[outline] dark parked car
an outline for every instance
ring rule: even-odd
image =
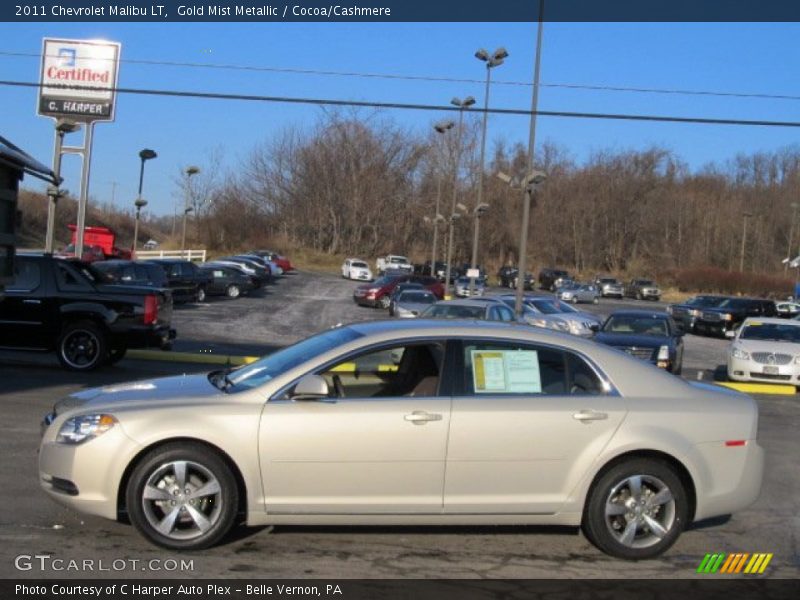
[[[207,295],[225,295],[231,298],[236,298],[254,289],[254,285],[250,277],[239,271],[234,268],[211,264],[204,264],[200,266],[201,271],[206,272],[210,275],[210,279],[206,286],[206,291]]]
[[[696,319],[695,324],[695,332],[700,333],[724,336],[726,332],[736,329],[747,317],[777,317],[776,303],[772,300],[740,297],[729,297],[713,308],[704,308]]]
[[[175,303],[192,302],[201,302],[205,299],[206,289],[210,279],[208,274],[200,269],[196,264],[188,260],[172,259],[160,259],[151,261],[163,268],[167,278],[167,283],[172,292]]]
[[[218,259],[221,262],[231,262],[244,265],[255,271],[254,276],[258,281],[260,285],[264,285],[268,283],[272,280],[272,273],[271,268],[266,265],[262,260],[254,258],[248,258],[241,256],[231,256]]]
[[[91,263],[93,268],[106,276],[109,283],[118,283],[132,285],[141,285],[159,288],[169,288],[167,277],[162,266],[153,262],[145,261],[113,260],[104,260]]]
[[[518,278],[519,268],[512,266],[503,266],[497,272],[498,283],[501,287],[512,288],[516,288],[518,284]],[[534,281],[533,275],[527,272],[525,276],[524,287],[525,290],[532,290]]]
[[[685,303],[673,304],[667,307],[667,313],[671,315],[674,321],[687,332],[694,332],[696,319],[701,316],[703,309],[717,307],[728,298],[727,296],[715,295],[699,295],[688,299]]]
[[[682,369],[683,347],[683,330],[678,327],[670,316],[665,313],[639,310],[621,310],[611,313],[594,338],[598,342],[618,348],[637,358],[648,361],[670,372],[679,375]]]
[[[107,278],[86,263],[46,255],[20,254],[16,258],[14,283],[7,287],[5,297],[0,303],[0,347],[41,351],[55,351],[61,364],[69,370],[88,371],[105,364],[113,364],[123,358],[128,348],[153,347],[169,348],[176,331],[171,328],[172,296],[168,289],[106,283]]]
[[[564,280],[571,279],[569,273],[564,270],[549,268],[545,268],[540,271],[538,278],[538,281],[541,289],[545,289],[550,291],[554,291],[561,285]]]

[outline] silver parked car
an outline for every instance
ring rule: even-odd
[[[433,293],[424,289],[408,289],[400,292],[394,302],[394,316],[401,318],[413,318],[418,316],[426,310],[431,305],[438,301]]]
[[[600,292],[602,297],[613,297],[621,299],[624,297],[624,284],[617,279],[612,277],[597,276],[594,282]]]
[[[592,284],[582,284],[575,282],[568,286],[559,288],[556,295],[561,300],[575,304],[580,303],[592,303],[599,304],[600,293],[597,287]]]
[[[665,552],[691,522],[743,510],[755,501],[761,488],[764,454],[757,441],[758,405],[749,396],[710,385],[692,384],[602,344],[515,324],[414,319],[365,322],[327,330],[239,369],[169,377],[79,391],[59,401],[45,419],[38,458],[40,484],[53,499],[80,512],[117,520],[123,515],[151,542],[172,550],[201,549],[220,542],[239,521],[254,526],[274,524],[307,525],[536,524],[581,526],[589,539],[604,552],[625,559],[647,559]]]
[[[420,316],[424,318],[435,319],[467,319],[497,321],[515,321],[516,318],[512,309],[502,303],[484,302],[484,298],[474,298],[470,299],[461,299],[446,301],[440,301],[427,308]]]
[[[454,289],[455,296],[462,298],[466,298],[472,296],[483,296],[485,289],[485,278],[481,277],[474,279],[473,291],[470,288],[470,277],[463,276],[456,279]]]

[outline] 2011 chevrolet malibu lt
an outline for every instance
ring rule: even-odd
[[[742,510],[756,500],[762,483],[763,453],[757,441],[757,405],[748,395],[708,385],[691,384],[614,349],[575,337],[510,323],[418,319],[367,322],[329,329],[237,370],[156,379],[77,392],[59,401],[44,420],[39,459],[40,483],[51,497],[75,510],[116,520],[125,516],[148,540],[169,549],[201,549],[221,541],[234,525],[403,524],[551,524],[579,526],[598,548],[616,557],[637,560],[666,552],[690,522]]]

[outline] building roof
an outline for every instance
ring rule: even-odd
[[[56,177],[50,168],[37,161],[18,147],[0,135],[0,163],[10,166],[38,178],[53,184],[57,184]]]

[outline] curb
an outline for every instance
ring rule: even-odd
[[[727,382],[713,382],[714,384],[727,387],[742,392],[759,394],[782,395],[795,395],[797,392],[795,386],[791,385],[751,383]]]
[[[178,352],[154,350],[129,350],[126,354],[126,358],[141,360],[193,363],[223,365],[243,365],[253,363],[261,357],[224,355],[207,353],[200,353]]]

